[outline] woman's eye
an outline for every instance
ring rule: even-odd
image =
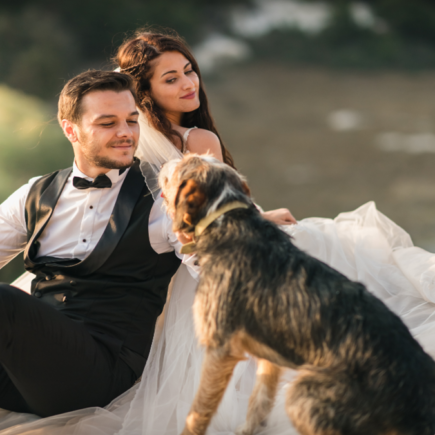
[[[177,78],[174,78],[166,80],[166,83],[174,83],[176,79]]]
[[[189,74],[195,71],[192,69],[187,71],[186,70],[185,74]]]

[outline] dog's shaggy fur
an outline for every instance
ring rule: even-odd
[[[272,223],[262,218],[249,196],[249,190],[243,178],[233,169],[209,157],[191,155],[176,163],[170,163],[163,168],[160,179],[169,212],[174,216],[174,230],[192,234],[197,223],[215,209],[231,201],[241,201],[250,207],[227,212],[210,225],[196,240],[196,252],[202,271],[194,305],[195,326],[200,342],[207,347],[200,386],[187,419],[184,434],[204,434],[212,416],[216,410],[237,362],[244,359],[245,351],[259,359],[257,380],[249,405],[247,421],[238,434],[252,434],[257,426],[265,421],[272,407],[282,366],[297,369],[300,374],[287,390],[286,410],[295,427],[302,435],[435,435],[435,363],[412,337],[403,322],[361,284],[351,281],[337,271],[301,251],[291,243],[289,236]]]

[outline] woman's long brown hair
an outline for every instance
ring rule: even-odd
[[[155,129],[161,132],[172,142],[175,135],[183,140],[180,134],[172,128],[170,121],[165,116],[163,111],[152,99],[150,93],[150,79],[153,73],[151,62],[165,52],[176,51],[185,56],[198,76],[199,80],[199,97],[200,105],[198,109],[183,115],[181,123],[183,127],[189,128],[194,126],[208,130],[216,134],[220,142],[224,162],[235,168],[233,158],[223,143],[217,130],[210,112],[206,94],[198,65],[193,55],[182,38],[175,34],[172,35],[148,31],[139,30],[133,37],[126,40],[119,48],[115,60],[123,72],[131,75],[135,78],[140,109],[147,115],[150,123]]]

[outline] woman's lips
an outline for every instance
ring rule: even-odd
[[[196,94],[195,90],[194,92],[188,94],[182,97],[179,98],[183,99],[191,99],[195,98]]]

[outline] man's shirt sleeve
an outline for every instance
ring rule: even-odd
[[[25,217],[25,206],[27,197],[31,186],[39,177],[30,180],[29,183],[23,186],[16,191],[0,205],[0,269],[26,248],[27,237],[27,231]]]

